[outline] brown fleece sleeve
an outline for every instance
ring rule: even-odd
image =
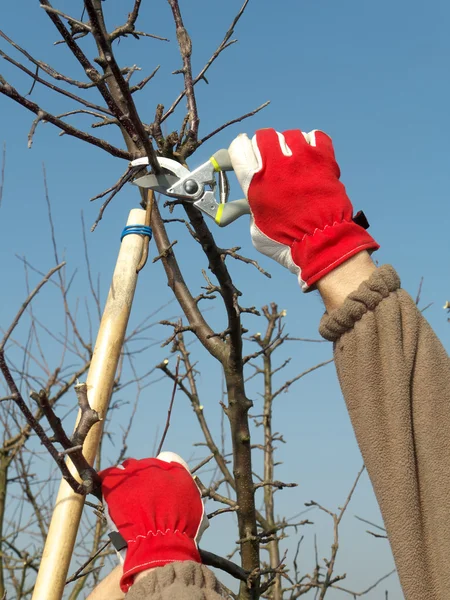
[[[399,277],[391,266],[385,265],[374,272],[370,278],[348,297],[342,306],[323,317],[320,326],[321,335],[334,343],[334,355],[339,380],[359,445],[381,510],[406,600],[442,600],[450,598],[450,361],[442,345],[410,296],[400,288]]]
[[[223,589],[212,571],[202,564],[190,561],[174,562],[154,569],[146,576],[133,585],[125,596],[126,600],[224,600],[227,596],[223,593]]]

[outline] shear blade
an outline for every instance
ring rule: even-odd
[[[176,176],[162,173],[158,175],[146,175],[142,177],[138,178],[131,183],[139,187],[152,190],[161,193],[165,194],[169,188],[176,184],[180,179]]]

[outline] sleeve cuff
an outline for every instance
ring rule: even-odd
[[[369,279],[360,284],[357,290],[351,293],[340,307],[327,314],[322,317],[319,328],[319,332],[321,336],[330,341],[335,342],[344,333],[353,328],[354,324],[362,318],[367,312],[375,310],[382,300],[400,288],[401,283],[399,277],[394,268],[390,265],[383,265],[374,272]]]

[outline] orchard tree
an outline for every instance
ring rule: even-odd
[[[110,564],[112,552],[104,522],[97,474],[101,453],[92,467],[83,456],[83,442],[91,428],[104,426],[104,436],[108,436],[108,425],[120,410],[124,389],[133,385],[137,392],[130,418],[115,456],[108,456],[109,461],[120,461],[125,455],[136,407],[153,373],[160,372],[174,383],[164,433],[169,429],[176,392],[188,400],[201,429],[206,456],[192,468],[205,499],[222,505],[209,513],[210,518],[232,512],[237,522],[236,547],[226,558],[201,549],[204,562],[224,571],[239,581],[239,586],[230,584],[229,597],[244,599],[269,598],[278,600],[310,594],[322,599],[331,588],[355,597],[368,593],[380,580],[363,592],[350,591],[343,583],[344,575],[336,572],[340,524],[363,468],[337,512],[311,501],[308,506],[329,514],[333,529],[333,542],[328,556],[322,560],[316,552],[313,569],[303,573],[297,561],[302,538],[297,529],[313,525],[304,515],[280,517],[276,509],[276,491],[297,485],[277,479],[277,447],[285,442],[282,433],[273,430],[272,417],[279,396],[310,372],[333,361],[324,361],[279,384],[277,378],[289,361],[277,361],[277,350],[286,343],[318,342],[289,336],[283,324],[285,312],[273,303],[260,309],[246,306],[229,268],[232,260],[245,263],[262,277],[271,277],[255,260],[239,254],[240,247],[220,247],[198,208],[178,198],[165,204],[175,216],[163,217],[156,197],[136,187],[137,200],[145,210],[157,251],[153,261],[161,264],[178,307],[173,318],[160,321],[171,333],[160,342],[175,355],[152,365],[144,372],[135,371],[133,345],[156,321],[150,313],[127,335],[107,415],[99,415],[89,407],[85,384],[77,384],[89,370],[102,305],[90,268],[86,239],[84,243],[90,294],[85,310],[94,317],[90,325],[80,324],[77,298],[72,299],[71,276],[62,259],[53,225],[50,198],[46,193],[55,266],[32,287],[30,281],[37,268],[23,259],[28,295],[10,325],[4,328],[0,349],[0,366],[5,382],[5,395],[0,400],[0,416],[5,431],[0,456],[0,596],[7,592],[18,598],[30,598],[52,512],[55,470],[43,482],[35,477],[36,464],[49,454],[77,494],[94,495],[86,504],[89,514],[83,524],[83,540],[76,547],[77,570],[69,577],[68,598],[73,600],[98,582],[104,564]],[[138,24],[142,0],[135,0],[124,23],[110,30],[106,25],[109,3],[96,0],[77,2],[70,15],[42,0],[43,18],[50,19],[55,28],[55,40],[84,71],[82,81],[59,71],[26,50],[26,40],[13,40],[2,30],[1,57],[30,79],[26,92],[0,75],[0,93],[32,113],[28,142],[30,148],[43,123],[52,124],[62,135],[75,137],[126,163],[120,178],[93,199],[104,199],[94,229],[103,217],[108,206],[125,185],[148,171],[130,164],[136,158],[147,158],[150,172],[159,174],[158,156],[186,163],[201,145],[228,126],[255,114],[269,103],[231,119],[202,135],[196,92],[206,90],[208,73],[222,53],[237,41],[233,36],[250,0],[245,0],[228,26],[222,39],[198,73],[192,68],[192,44],[178,0],[168,0],[181,62],[174,75],[182,79],[181,91],[167,108],[155,100],[153,107],[137,110],[136,95],[157,79],[159,67],[148,69],[148,64],[120,65],[117,48],[129,38],[153,38],[163,52],[167,39],[146,31],[146,24]],[[208,356],[219,364],[223,375],[222,411],[229,430],[230,448],[207,420],[197,383],[199,359],[203,364]],[[182,223],[203,253],[203,290],[193,290],[177,262],[177,243],[169,232],[172,223]],[[51,286],[60,303],[66,331],[60,335],[34,313],[33,300],[43,286]],[[67,421],[62,424],[61,405],[73,407],[76,394],[82,415],[73,436],[66,433]],[[217,332],[209,321],[206,307],[210,301],[217,303],[226,320],[225,329]],[[53,107],[61,98],[63,110],[48,110],[33,100],[37,86],[48,89]],[[261,381],[262,409],[257,411],[247,391],[250,378]],[[261,332],[249,333],[243,323],[244,315],[253,315],[262,320]],[[296,555],[288,556],[282,541],[294,532],[299,535]],[[72,116],[94,120],[88,130],[70,124]],[[60,361],[47,359],[48,347],[58,345]],[[200,341],[197,360],[191,359],[191,340]],[[68,471],[67,460],[75,464],[82,483]],[[147,237],[139,270],[145,266],[149,253]],[[118,146],[113,129],[118,129],[124,142]],[[8,500],[21,509],[8,513]],[[28,337],[19,326],[25,320]],[[164,436],[153,445],[162,447]],[[1,191],[4,178],[4,152]]]

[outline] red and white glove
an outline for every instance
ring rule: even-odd
[[[331,137],[320,131],[306,133],[296,130],[287,131],[282,134],[272,129],[258,130],[252,141],[243,133],[232,142],[229,152],[234,171],[249,203],[252,215],[251,232],[252,241],[257,250],[274,259],[297,275],[303,291],[307,290],[320,279],[349,258],[364,250],[375,251],[379,246],[363,227],[353,221],[353,207],[340,180],[340,170],[335,158]]]
[[[200,492],[185,463],[181,457],[171,452],[163,452],[157,458],[137,459],[126,459],[122,465],[104,470],[99,473],[102,483],[102,492],[110,520],[126,542],[127,546],[123,567],[123,573],[120,583],[121,590],[126,593],[133,583],[135,575],[142,571],[177,561],[192,561],[201,563],[197,542],[202,532],[208,525]]]

